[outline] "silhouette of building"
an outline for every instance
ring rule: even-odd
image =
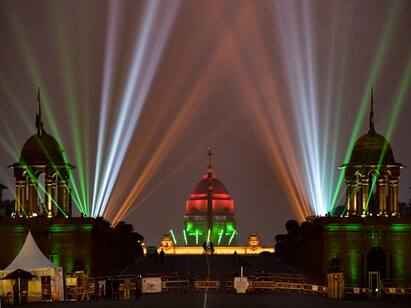
[[[375,131],[374,124],[373,93],[371,89],[371,109],[369,121],[369,129],[368,133],[359,138],[354,146],[349,163],[345,164],[341,166],[345,173],[347,197],[347,215],[352,216],[360,215],[363,216],[395,216],[399,214],[398,190],[400,171],[403,165],[395,161],[394,155],[391,147],[386,138]]]
[[[73,217],[71,207],[70,172],[75,167],[65,161],[63,149],[57,141],[45,131],[41,116],[40,93],[38,93],[38,112],[36,118],[37,133],[29,138],[24,145],[18,162],[12,165],[16,182],[16,200],[13,214],[0,215],[0,237],[2,241],[0,252],[0,268],[5,268],[15,257],[23,244],[29,229],[40,249],[55,265],[63,267],[65,273],[85,269],[92,275],[105,275],[119,272],[126,266],[134,262],[139,253],[139,243],[143,240],[142,236],[134,232],[132,226],[121,222],[114,228],[101,218]],[[44,174],[44,184],[39,180],[39,176]]]
[[[236,245],[236,225],[234,215],[234,203],[225,185],[216,177],[211,161],[212,152],[210,147],[208,151],[209,161],[208,170],[199,183],[195,187],[186,203],[186,208],[184,220],[185,222],[185,232],[188,245],[202,245],[203,242],[208,242],[212,241],[215,245]]]
[[[70,171],[74,166],[65,161],[63,149],[54,137],[46,133],[42,119],[40,96],[40,89],[38,92],[38,112],[36,115],[36,123],[37,133],[32,136],[27,140],[22,148],[19,161],[10,166],[14,171],[14,176],[16,180],[16,202],[15,215],[21,217],[34,217],[42,215],[49,217],[61,216],[70,217],[72,216],[70,185],[69,177]],[[39,181],[39,177],[43,174],[45,175],[44,185]]]
[[[342,215],[316,218],[313,222],[307,222],[301,225],[298,236],[299,240],[296,250],[297,266],[310,276],[324,282],[331,260],[338,260],[344,272],[347,285],[369,287],[372,291],[380,292],[383,282],[385,287],[395,286],[402,287],[406,285],[406,280],[411,280],[411,216],[400,216],[398,197],[398,191],[400,171],[403,166],[394,159],[394,154],[390,145],[386,138],[376,132],[374,126],[373,96],[371,93],[371,108],[368,133],[358,139],[354,146],[349,163],[341,166],[345,173],[346,185],[346,211]]]

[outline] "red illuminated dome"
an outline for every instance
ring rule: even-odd
[[[192,192],[189,199],[186,202],[186,214],[192,215],[207,214],[207,209],[208,199],[210,195],[214,215],[234,215],[234,203],[225,185],[213,174],[211,174],[211,179],[209,179],[209,174],[205,174],[202,179],[196,186]],[[209,193],[209,187],[211,188]]]
[[[190,197],[194,197],[199,195],[203,195],[203,196],[207,195],[209,185],[208,174],[205,174],[202,179],[196,186],[192,192]],[[229,194],[227,189],[225,185],[214,175],[212,175],[211,182],[212,191],[211,192],[214,196],[215,194],[222,195],[220,194],[227,195],[229,198]]]
[[[204,242],[213,242],[217,245],[235,245],[236,229],[236,225],[234,217],[234,203],[225,185],[215,176],[211,160],[212,153],[211,146],[208,150],[209,162],[208,171],[197,184],[192,191],[190,198],[186,200],[185,225],[186,243],[200,245]]]

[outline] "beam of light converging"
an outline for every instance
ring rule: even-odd
[[[372,64],[370,70],[363,92],[358,112],[355,118],[353,129],[351,133],[347,149],[344,156],[344,164],[348,164],[352,150],[359,135],[363,123],[364,117],[369,106],[369,95],[371,86],[377,79],[380,73],[389,43],[392,38],[396,22],[397,17],[401,9],[399,2],[393,2],[393,4],[388,12],[388,16],[384,24],[381,37],[378,44],[376,52],[372,60]],[[344,181],[344,172],[340,172],[338,179],[333,192],[331,202],[330,201],[331,210],[334,210],[337,205],[337,201],[341,193],[341,189]]]
[[[327,82],[326,89],[326,95],[324,98],[325,108],[323,115],[329,116],[322,116],[325,122],[324,128],[322,129],[324,136],[320,138],[323,141],[321,170],[329,170],[329,177],[323,176],[322,187],[327,187],[328,194],[325,198],[326,201],[332,200],[334,187],[336,183],[336,172],[339,170],[335,167],[340,163],[337,159],[337,153],[340,137],[341,111],[344,94],[344,90],[347,64],[347,51],[350,46],[350,42],[348,38],[351,29],[352,19],[352,7],[348,1],[346,8],[337,8],[338,4],[336,1],[332,7],[331,20],[331,26],[329,31],[330,41],[330,47],[332,51],[331,55],[327,62],[328,71],[326,75]],[[340,46],[341,52],[340,60],[336,61],[336,53],[337,45],[335,33],[338,33],[344,27]],[[338,18],[338,14],[345,14],[347,18],[342,26],[341,19]],[[337,205],[341,203],[342,193],[339,198],[335,201]],[[336,23],[338,19],[341,23]]]
[[[135,206],[135,202],[150,179],[159,167],[185,129],[198,111],[202,104],[207,98],[207,94],[212,78],[220,67],[227,55],[227,48],[230,48],[233,41],[222,39],[221,43],[211,58],[210,63],[205,66],[205,70],[200,76],[199,80],[191,87],[189,91],[185,93],[186,98],[178,97],[178,99],[184,101],[184,105],[179,109],[178,113],[174,117],[171,124],[155,149],[149,160],[145,165],[138,177],[134,185],[130,188],[124,201],[122,201],[119,209],[115,205],[119,203],[119,194],[114,192],[110,202],[113,206],[109,206],[104,216],[107,219],[111,221],[114,226],[127,215],[129,214],[131,208]],[[119,182],[115,188],[127,185],[127,178],[119,178]],[[139,162],[135,160],[131,166],[127,166],[127,170],[136,170],[136,166]],[[118,184],[124,181],[124,185]]]
[[[92,216],[97,216],[99,211],[96,204],[97,193],[103,193],[99,190],[101,178],[100,173],[102,165],[104,144],[105,140],[109,105],[111,90],[112,78],[113,60],[115,57],[115,53],[117,44],[116,37],[118,22],[118,6],[111,2],[109,4],[110,14],[108,14],[107,27],[107,35],[105,45],[105,52],[103,68],[103,79],[101,105],[97,143],[96,164],[95,171],[92,208]]]
[[[382,166],[385,156],[386,152],[391,141],[397,120],[401,109],[408,91],[409,91],[411,83],[411,54],[410,54],[408,62],[401,77],[399,85],[397,90],[393,99],[393,107],[391,113],[389,117],[388,127],[384,135],[388,143],[385,143],[381,153],[377,164],[377,168],[376,173],[373,177],[367,200],[366,206],[367,210],[371,199],[373,191],[376,187],[377,182],[378,178],[377,174],[378,174]]]
[[[160,7],[160,1],[149,1],[146,5],[142,23],[138,36],[135,43],[135,55],[132,60],[129,72],[127,78],[127,83],[120,104],[118,117],[116,121],[113,137],[109,144],[109,153],[106,162],[102,163],[102,149],[104,145],[99,135],[98,144],[96,166],[96,174],[94,188],[97,192],[93,195],[92,216],[99,216],[103,215],[127,151],[145,101],[149,91],[165,46],[167,41],[168,35],[175,18],[179,6],[179,2],[171,2],[163,3]],[[102,114],[100,121],[105,126],[109,93],[103,93],[107,89],[103,89]],[[101,138],[108,138],[105,135]],[[107,78],[106,74],[103,78]]]
[[[330,108],[322,108],[322,106],[329,106],[329,102],[320,95],[320,86],[317,81],[318,65],[313,44],[316,40],[315,31],[312,20],[313,14],[307,2],[275,2],[275,10],[280,31],[280,38],[284,56],[289,88],[293,107],[295,120],[298,130],[298,151],[302,156],[302,169],[304,173],[304,181],[307,185],[307,195],[315,215],[323,215],[332,210],[338,199],[343,178],[342,173],[334,186],[334,173],[329,171],[336,167],[330,165],[334,158],[329,159],[328,148],[330,135],[322,127],[319,116],[320,109],[322,118],[338,118],[339,114],[330,114]],[[394,4],[391,9],[376,53],[374,57],[366,88],[369,89],[369,84],[377,78],[381,68],[388,41],[392,36],[392,31],[399,6]],[[364,92],[345,160],[349,159],[352,147],[358,135],[359,129],[366,111],[368,90]]]
[[[81,197],[82,211],[85,216],[89,216],[90,214],[88,195],[90,189],[89,184],[90,180],[86,170],[88,170],[87,165],[89,150],[89,142],[87,142],[87,137],[90,129],[85,126],[90,122],[90,116],[84,108],[79,113],[78,102],[80,101],[77,88],[75,84],[74,71],[75,66],[74,62],[74,57],[70,52],[71,49],[68,40],[69,34],[66,17],[64,13],[64,8],[61,3],[56,3],[52,8],[51,18],[54,24],[60,25],[54,32],[57,43],[59,58],[59,70],[62,75],[64,97],[66,100],[67,111],[71,132],[71,140],[74,150],[74,157],[75,165],[77,170],[79,187],[79,196]],[[82,84],[84,81],[85,71],[82,75]],[[73,176],[70,182],[75,182]],[[83,107],[89,104],[82,104]],[[79,57],[84,59],[84,56]],[[82,65],[84,70],[85,65]],[[78,120],[83,117],[81,121]]]
[[[217,140],[218,136],[222,135],[223,130],[230,126],[232,122],[236,119],[238,115],[240,110],[238,109],[230,114],[224,123],[220,123],[212,132],[212,136],[208,139],[205,139],[198,143],[194,149],[182,160],[169,172],[158,181],[154,186],[150,186],[151,189],[143,195],[136,196],[136,203],[133,203],[133,206],[128,209],[124,215],[122,219],[126,218],[129,215],[139,208],[143,204],[151,197],[156,193],[179,172],[185,168],[193,159],[197,158],[204,153],[204,149],[206,149],[210,144],[214,144],[213,141]],[[107,215],[111,215],[110,207],[107,210]],[[117,194],[117,192],[113,192],[113,196]],[[154,171],[150,174],[153,175]],[[148,179],[146,183],[148,183]]]
[[[15,36],[21,52],[28,71],[28,74],[32,81],[34,86],[38,86],[43,89],[48,89],[45,86],[44,80],[41,73],[40,67],[31,51],[30,45],[23,29],[23,26],[13,12],[11,10],[8,15],[8,16],[15,32]],[[56,118],[53,113],[47,91],[43,91],[41,97],[42,97],[43,111],[44,109],[48,125],[53,136],[61,143],[62,138],[58,127]],[[83,203],[80,197],[79,191],[76,183],[73,179],[71,172],[69,172],[71,187],[70,194],[72,195],[74,203],[81,213],[87,214]],[[25,113],[21,109],[19,102],[12,104],[23,118],[26,119],[27,117],[22,115]],[[63,157],[66,162],[68,161],[65,152],[63,152]],[[32,130],[33,127],[31,123],[28,129]],[[35,88],[33,92],[34,94]]]
[[[160,142],[155,151],[139,176],[137,181],[132,187],[121,207],[112,220],[113,225],[119,222],[124,217],[139,195],[149,179],[158,168],[165,156],[170,151],[171,147],[175,144],[175,140],[179,137],[190,122],[186,119],[190,119],[199,107],[202,100],[203,100],[207,97],[202,94],[204,94],[209,84],[209,79],[215,71],[220,61],[222,55],[221,53],[213,59],[211,64],[207,66],[207,69],[200,81],[196,86],[191,89],[187,98],[186,103],[175,118],[169,129]],[[111,215],[112,213],[108,211],[107,215]]]
[[[304,2],[297,4],[294,2],[276,2],[276,15],[278,19],[278,27],[280,31],[280,37],[286,69],[286,73],[288,80],[294,114],[296,121],[300,151],[303,159],[303,179],[307,184],[306,193],[315,214],[326,214],[326,202],[324,198],[322,183],[324,174],[320,171],[319,134],[318,111],[316,104],[318,97],[314,83],[315,79],[317,63],[313,55],[313,48],[312,44],[315,39],[311,18],[312,13],[309,8],[308,4]],[[284,16],[284,11],[290,12]]]
[[[33,121],[28,118],[26,113],[24,111],[20,103],[16,93],[14,92],[12,87],[2,73],[0,71],[0,85],[6,94],[11,104],[17,111],[20,117],[27,128],[31,130],[33,126]],[[10,129],[9,126],[5,122],[4,126],[6,129]],[[15,138],[10,138],[10,141],[11,139],[14,144],[15,142]],[[5,114],[6,110],[2,111],[2,113]],[[16,149],[18,149],[18,146],[16,146]],[[14,137],[12,134],[10,135]]]
[[[252,65],[248,65],[247,56],[242,51],[241,38],[245,36],[248,29],[253,25],[257,24],[255,15],[251,15],[246,17],[255,19],[248,23],[238,23],[231,35],[231,39],[234,44],[234,48],[232,52],[231,59],[236,70],[236,75],[244,93],[244,98],[247,102],[247,106],[258,124],[260,140],[264,142],[265,150],[264,152],[268,152],[270,161],[273,165],[273,170],[281,179],[280,183],[283,187],[294,210],[299,220],[303,220],[308,216],[312,214],[308,201],[305,197],[304,186],[298,167],[298,163],[292,143],[292,138],[284,113],[281,107],[281,101],[278,94],[278,90],[275,82],[265,83],[260,80],[276,80],[273,77],[273,72],[268,69],[271,66],[269,61],[270,57],[263,44],[255,44],[253,48],[252,59]],[[244,13],[249,15],[252,10],[245,6]],[[245,37],[243,44],[247,44]]]

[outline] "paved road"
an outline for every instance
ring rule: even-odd
[[[270,294],[248,295],[241,295],[221,293],[208,293],[207,308],[248,308],[268,307],[291,308],[309,307],[316,308],[331,308],[335,307],[342,308],[349,308],[388,307],[392,308],[401,307],[411,307],[411,298],[395,299],[367,300],[331,300],[324,298],[304,295],[288,294]],[[203,307],[204,303],[204,293],[189,293],[187,294],[170,294],[146,295],[139,301],[134,300],[115,302],[104,300],[88,303],[67,302],[57,303],[44,303],[25,305],[19,307],[42,308],[83,308],[89,308],[96,307],[100,308],[119,307],[127,308],[130,307],[151,307],[155,308],[176,307]]]

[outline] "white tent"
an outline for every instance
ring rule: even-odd
[[[51,276],[51,293],[58,294],[59,300],[64,300],[63,273],[62,268],[56,267],[51,262],[41,251],[37,245],[30,231],[29,231],[25,241],[20,251],[13,261],[2,271],[0,271],[0,278],[4,277],[9,273],[15,270],[20,269],[30,272],[39,278],[31,281],[29,281],[29,302],[38,301],[42,300],[42,295],[41,276]],[[3,295],[7,294],[7,292],[12,292],[12,284],[6,280],[0,280],[0,290]]]
[[[54,268],[54,266],[50,260],[44,255],[38,247],[30,231],[29,231],[25,241],[20,251],[13,261],[3,270],[9,272],[13,271],[17,269],[23,269],[29,271],[37,269],[48,268]]]

